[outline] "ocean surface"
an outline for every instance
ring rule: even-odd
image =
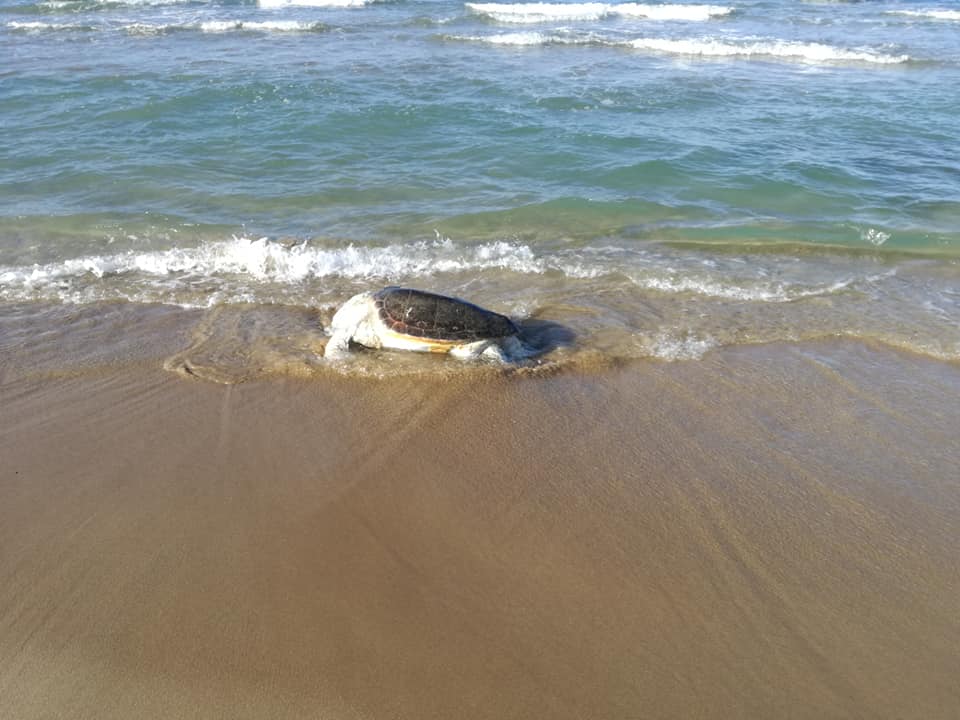
[[[194,314],[210,362],[230,366],[322,362],[308,351],[334,309],[355,292],[400,283],[461,296],[517,318],[531,333],[551,328],[541,362],[574,357],[694,359],[722,346],[841,337],[888,345],[952,362],[960,358],[960,2],[799,2],[743,0],[720,4],[594,3],[466,3],[447,0],[202,2],[166,0],[0,0],[0,314],[20,319],[5,325],[6,344],[29,342],[29,317],[41,313],[66,323],[98,313],[132,317],[139,308],[184,307]],[[268,347],[255,361],[240,347]]]

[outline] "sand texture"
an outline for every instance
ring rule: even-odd
[[[7,373],[0,396],[0,719],[252,718],[593,718],[956,718],[960,714],[960,367],[848,342],[718,350],[695,362],[648,362],[549,377],[269,378],[227,386],[185,378],[149,363],[56,376]]]

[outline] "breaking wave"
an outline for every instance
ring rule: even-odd
[[[613,4],[591,2],[574,4],[554,3],[466,3],[466,7],[474,13],[485,16],[500,22],[526,24],[559,21],[591,21],[613,16],[634,17],[655,20],[674,20],[701,21],[730,14],[734,8],[715,5],[691,5],[669,4],[658,5],[631,3]]]
[[[729,268],[677,267],[677,257],[652,250],[563,250],[540,254],[524,243],[499,241],[465,247],[447,239],[381,246],[316,247],[306,243],[289,245],[265,239],[234,238],[226,241],[210,241],[195,247],[89,256],[30,266],[0,267],[0,300],[49,299],[81,303],[110,299],[207,305],[223,302],[247,302],[279,298],[296,303],[298,295],[321,290],[332,281],[411,282],[443,274],[492,271],[541,276],[556,275],[579,281],[607,277],[656,293],[696,295],[718,299],[778,303],[840,292],[871,278],[855,274],[813,282],[798,278],[795,282],[769,279],[762,272],[732,275]]]
[[[848,49],[819,43],[779,40],[743,40],[737,41],[714,39],[684,39],[638,38],[626,43],[635,49],[681,55],[709,57],[766,57],[790,59],[813,63],[822,62],[861,62],[883,64],[896,64],[908,62],[910,58],[907,54],[891,55],[868,49]]]
[[[107,9],[115,7],[150,7],[191,4],[198,0],[47,0],[37,3],[37,7],[55,10],[71,10],[80,11],[98,8]]]
[[[629,40],[619,40],[601,37],[592,33],[577,35],[562,31],[546,33],[530,31],[476,36],[443,35],[446,40],[513,46],[586,45],[621,47],[647,52],[696,57],[721,58],[765,58],[780,59],[811,63],[832,63],[855,62],[887,65],[906,63],[912,59],[906,54],[892,55],[870,49],[849,49],[823,44],[794,41],[753,39],[735,40],[706,38],[700,39],[637,38]]]
[[[65,23],[52,23],[36,21],[26,22],[9,22],[6,26],[12,30],[24,32],[81,32],[114,30],[133,35],[162,35],[179,31],[197,31],[205,33],[248,32],[321,32],[327,30],[328,26],[323,23],[314,21],[255,21],[225,20],[194,23],[144,23],[140,22],[116,25],[89,25]]]
[[[518,33],[506,33],[483,36],[469,36],[447,35],[442,38],[446,40],[470,42],[475,42],[496,45],[519,46],[539,46],[553,44],[567,43],[571,41],[537,32],[522,32]]]
[[[83,278],[103,279],[126,274],[137,274],[144,277],[166,277],[174,275],[209,276],[241,275],[258,282],[290,283],[331,277],[380,279],[387,280],[445,272],[499,268],[521,272],[544,273],[549,266],[547,261],[536,257],[528,246],[497,242],[470,248],[458,247],[448,240],[376,247],[351,245],[343,248],[319,248],[305,244],[287,245],[265,239],[235,238],[230,240],[206,242],[196,247],[90,256],[30,267],[0,267],[0,294],[21,288],[36,288],[60,281]]]
[[[93,31],[97,28],[91,25],[72,23],[52,23],[37,21],[11,21],[6,24],[7,28],[14,31],[25,32],[48,32],[59,31],[80,32]]]
[[[372,3],[375,0],[257,0],[258,7],[265,9],[272,9],[290,7],[310,7],[333,8],[349,8],[362,7]]]
[[[960,21],[960,10],[942,9],[923,9],[919,10],[895,10],[887,11],[887,14],[904,16],[927,19],[956,21]]]
[[[198,27],[202,32],[213,33],[237,31],[258,32],[308,32],[324,30],[326,26],[319,22],[297,21],[249,21],[228,20],[224,21],[209,21],[200,23]]]
[[[495,298],[498,310],[522,319],[530,332],[549,331],[552,323],[574,337],[583,351],[610,358],[651,357],[670,361],[700,359],[715,348],[736,345],[840,337],[877,341],[953,362],[960,356],[956,322],[957,298],[949,277],[930,276],[922,264],[904,268],[829,253],[800,260],[795,255],[726,253],[709,254],[653,244],[539,248],[515,240],[463,245],[444,238],[409,243],[337,246],[234,237],[186,247],[85,256],[43,264],[0,267],[0,303],[51,302],[79,305],[119,301],[210,309],[236,319],[206,347],[216,370],[226,348],[236,350],[244,371],[262,366],[252,354],[266,342],[271,353],[285,363],[302,355],[282,317],[299,316],[312,326],[325,323],[335,307],[357,292],[385,285],[406,285],[471,297],[484,304]],[[189,371],[203,369],[203,348],[191,348]],[[303,336],[314,344],[319,334],[314,330]]]

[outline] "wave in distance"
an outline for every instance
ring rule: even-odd
[[[770,58],[812,63],[825,63],[850,62],[880,64],[902,64],[912,60],[907,54],[890,54],[869,48],[850,49],[819,43],[769,39],[756,39],[748,38],[737,40],[706,38],[671,39],[663,38],[637,38],[629,40],[615,40],[591,34],[583,35],[573,35],[562,33],[518,32],[478,36],[445,36],[443,39],[511,46],[588,45],[594,45],[631,48],[635,50],[690,57],[723,58]]]
[[[313,21],[295,21],[291,20],[277,21],[222,20],[193,23],[132,23],[116,25],[89,25],[69,23],[52,23],[36,21],[24,22],[15,21],[7,23],[8,29],[24,32],[90,32],[106,30],[116,30],[133,35],[160,35],[181,31],[197,31],[207,33],[246,32],[322,32],[329,28],[324,23]]]
[[[922,10],[899,10],[887,11],[887,14],[904,16],[918,18],[938,20],[960,21],[960,10],[942,9],[926,9]]]
[[[332,8],[351,8],[362,7],[372,3],[375,0],[257,0],[258,7],[265,9],[273,9],[289,7],[309,7]]]
[[[466,7],[473,12],[504,23],[530,24],[557,21],[591,21],[613,16],[641,18],[653,20],[673,20],[702,21],[727,15],[734,11],[732,7],[713,5],[690,5],[668,4],[659,5],[632,3],[611,4],[603,3],[580,3],[576,4],[554,3],[466,3]]]

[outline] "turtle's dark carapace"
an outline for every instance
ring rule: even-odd
[[[501,338],[516,334],[519,330],[509,318],[460,299],[408,288],[389,287],[375,294],[374,299],[381,319],[387,327],[397,333],[431,339],[464,342]]]

